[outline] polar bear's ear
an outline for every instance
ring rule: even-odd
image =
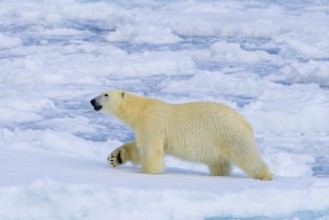
[[[121,92],[121,97],[124,98],[125,96],[125,92],[123,92],[125,91]]]

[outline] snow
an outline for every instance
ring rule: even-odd
[[[329,24],[329,2],[320,0],[316,1],[124,1],[33,0],[29,1],[5,0],[0,3],[0,219],[247,219],[329,219]],[[231,177],[211,177],[204,165],[190,163],[166,157],[166,173],[159,175],[140,174],[140,167],[133,167],[129,164],[117,169],[109,168],[105,159],[115,148],[134,139],[133,132],[112,117],[99,114],[92,109],[89,100],[105,89],[125,89],[138,94],[157,98],[173,103],[196,101],[216,101],[231,106],[251,122],[261,154],[275,176],[272,182],[254,181],[235,166]]]
[[[138,26],[129,24],[128,25],[124,25],[116,30],[112,32],[110,32],[106,38],[110,42],[124,42],[141,43],[160,44],[158,45],[165,44],[169,44],[178,43],[181,39],[177,36],[173,34],[171,29],[167,27],[155,26],[150,25],[146,24],[139,24]],[[154,38],[155,33],[159,37]]]
[[[240,43],[229,43],[225,41],[215,42],[212,46],[211,44],[210,50],[212,57],[216,60],[218,60],[230,62],[235,62],[237,61],[243,63],[253,63],[270,62],[274,62],[275,56],[277,55],[272,55],[264,51],[249,51],[242,49]]]
[[[13,37],[7,36],[1,33],[0,34],[0,49],[7,49],[15,47],[20,46],[22,43],[21,39],[17,37]]]

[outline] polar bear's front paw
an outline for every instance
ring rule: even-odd
[[[115,167],[116,167],[124,163],[123,159],[122,158],[122,151],[119,149],[114,150],[108,157],[107,160],[110,166]]]

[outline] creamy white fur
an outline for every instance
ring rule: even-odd
[[[102,106],[101,112],[115,116],[134,130],[136,138],[136,142],[126,144],[115,150],[112,154],[114,158],[121,152],[120,156],[123,163],[129,161],[135,164],[142,164],[142,172],[154,174],[163,172],[164,168],[164,158],[165,154],[174,156],[192,162],[207,164],[212,175],[230,175],[231,162],[238,166],[252,177],[256,179],[267,180],[271,180],[271,173],[263,161],[260,156],[254,139],[251,125],[240,115],[232,109],[224,105],[211,102],[197,102],[182,104],[169,104],[156,99],[147,98],[139,96],[123,91],[114,90],[103,93],[94,99]]]

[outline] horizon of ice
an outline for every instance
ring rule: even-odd
[[[0,172],[0,219],[104,219],[118,217],[125,219],[147,218],[160,219],[227,219],[238,218],[261,219],[329,219],[329,110],[329,4],[325,1],[205,1],[89,1],[68,0],[52,1],[31,1],[5,0],[0,2]],[[89,103],[91,98],[108,89],[125,89],[138,94],[156,98],[173,103],[197,101],[215,101],[231,106],[251,122],[261,154],[274,174],[274,181],[266,183],[252,180],[235,166],[231,177],[210,177],[205,166],[183,162],[170,157],[166,158],[166,170],[164,174],[153,176],[140,174],[139,169],[126,165],[119,169],[108,169],[106,162],[107,155],[118,146],[134,139],[132,131],[112,117],[95,113]]]

